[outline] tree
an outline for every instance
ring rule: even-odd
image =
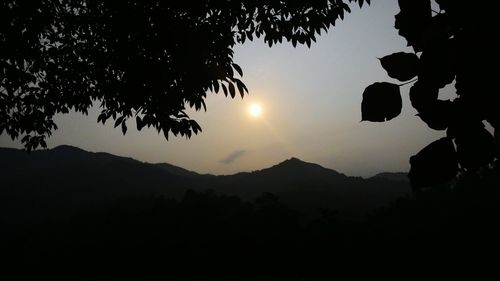
[[[368,86],[363,94],[362,109],[362,119],[377,122],[387,121],[399,115],[402,106],[399,86],[414,82],[408,93],[412,106],[416,109],[420,118],[433,130],[446,130],[446,137],[432,143],[410,159],[411,167],[409,175],[413,188],[418,189],[446,182],[460,174],[476,173],[480,168],[490,165],[498,158],[500,115],[500,101],[497,86],[492,82],[496,80],[499,59],[498,42],[491,38],[496,33],[495,10],[488,7],[471,6],[469,1],[436,0],[440,11],[432,10],[431,0],[399,0],[400,12],[395,17],[395,27],[413,49],[414,53],[399,52],[384,57],[379,60],[389,76],[405,83],[399,84],[380,82]],[[439,90],[454,82],[456,97],[452,100],[439,100]],[[495,129],[495,139],[485,127],[485,120]]]
[[[186,114],[185,108],[206,109],[204,101],[209,91],[235,97],[238,93],[243,97],[248,90],[240,78],[243,74],[242,70],[233,60],[233,48],[235,44],[261,37],[270,46],[285,41],[309,46],[322,31],[326,31],[350,9],[344,0],[286,0],[241,0],[164,1],[156,0],[96,1],[86,0],[32,1],[6,0],[0,2],[0,135],[5,131],[13,140],[19,137],[28,150],[46,146],[45,140],[57,127],[53,120],[54,115],[72,110],[84,113],[95,103],[100,103],[101,111],[97,121],[104,124],[109,118],[126,133],[128,120],[135,119],[138,131],[146,126],[155,128],[168,139],[169,133],[188,137],[201,131],[200,126]],[[362,6],[365,0],[349,0]]]

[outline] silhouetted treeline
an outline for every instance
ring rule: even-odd
[[[418,276],[425,277],[432,272],[448,277],[466,272],[477,274],[491,274],[495,272],[499,247],[500,192],[498,175],[491,171],[486,171],[482,176],[465,178],[453,184],[417,193],[412,197],[402,198],[390,206],[373,213],[363,221],[353,222],[340,219],[334,209],[322,209],[318,218],[306,219],[299,213],[282,204],[277,196],[267,192],[252,202],[241,201],[238,197],[217,195],[214,191],[188,191],[181,200],[169,199],[159,195],[118,200],[111,206],[99,210],[66,217],[54,218],[38,224],[17,229],[15,234],[2,238],[2,254],[5,268],[14,271],[20,279],[31,277],[76,280],[130,279],[145,280],[333,280],[346,274],[352,277],[369,276],[386,277],[390,280],[403,280]],[[12,225],[2,227],[16,228]]]

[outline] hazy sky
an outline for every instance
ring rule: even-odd
[[[305,45],[294,48],[287,43],[270,48],[259,40],[235,47],[235,60],[244,70],[243,80],[251,92],[249,96],[233,99],[209,93],[207,101],[208,112],[191,112],[203,129],[202,133],[189,139],[173,138],[168,142],[154,130],[143,129],[140,133],[135,130],[135,121],[131,121],[127,135],[123,136],[120,128],[114,129],[110,121],[105,126],[96,123],[98,110],[92,110],[88,117],[75,113],[56,117],[59,128],[48,141],[49,148],[63,144],[77,146],[90,151],[103,151],[148,162],[166,162],[202,173],[227,174],[264,168],[294,156],[309,162],[314,162],[350,175],[369,176],[382,171],[407,171],[409,167],[409,157],[443,134],[430,129],[418,118],[408,99],[409,86],[402,86],[403,110],[400,116],[386,123],[360,122],[362,93],[365,87],[376,81],[391,81],[376,59],[397,51],[409,51],[403,38],[398,36],[394,27],[394,15],[399,11],[396,0],[378,0],[360,10],[357,5],[351,5],[352,11],[327,34],[323,34],[309,50]],[[253,118],[247,110],[252,103],[259,103],[264,110],[259,118]],[[0,138],[0,146],[21,147],[20,142],[13,142],[3,134]],[[442,94],[449,96],[452,90],[448,89]]]

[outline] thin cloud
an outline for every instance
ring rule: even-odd
[[[226,164],[230,164],[237,160],[239,158],[243,156],[246,152],[245,150],[236,150],[231,153],[225,158],[222,160],[220,160],[220,162]]]

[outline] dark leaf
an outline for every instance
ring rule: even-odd
[[[235,97],[236,91],[235,93],[235,88],[233,84],[234,83],[228,82],[229,89],[230,95],[233,99]]]
[[[213,85],[215,93],[218,93],[219,91],[219,83],[216,79],[214,82],[213,80]]]
[[[419,111],[418,116],[431,128],[435,130],[446,130],[451,121],[453,117],[453,105],[451,101],[435,100],[427,105]]]
[[[126,122],[122,122],[121,125],[121,127],[123,135],[125,135],[127,131],[127,129]]]
[[[145,124],[139,116],[137,116],[136,119],[137,130],[139,131],[143,128]]]
[[[432,13],[430,0],[399,0],[400,12],[395,17],[395,28],[399,30],[399,35],[403,36],[408,41],[408,46],[412,46],[416,52],[422,51],[424,47],[423,44],[422,39],[429,23],[432,17]]]
[[[409,174],[410,182],[414,190],[420,189],[424,187],[429,187],[435,185],[442,184],[452,179],[457,175],[458,167],[457,155],[452,140],[446,137],[433,142],[427,146],[418,153],[410,158],[410,162],[411,166]]]
[[[398,52],[384,57],[379,60],[383,68],[387,71],[388,75],[392,78],[398,79],[400,81],[405,81],[409,80],[413,78],[418,74],[419,58],[415,54],[411,53]]]
[[[377,82],[367,87],[363,94],[363,99],[361,107],[362,115],[362,121],[382,122],[390,120],[399,115],[402,107],[402,101],[399,87],[398,85],[386,82]]]
[[[243,76],[243,72],[240,66],[235,63],[232,64],[232,65],[234,69],[238,72],[241,77]]]
[[[409,95],[412,106],[418,111],[422,111],[430,104],[431,104],[437,100],[439,92],[438,88],[431,85],[420,80],[410,87]]]
[[[192,130],[195,134],[199,134],[197,133],[202,131],[202,130],[200,126],[196,121],[192,120],[190,120],[190,125]]]
[[[442,41],[436,42],[424,50],[421,56],[421,63],[419,73],[419,79],[437,88],[441,88],[453,82],[456,72],[454,64],[456,60],[454,48],[449,40],[440,40]]]
[[[104,124],[105,124],[105,122],[107,118],[106,119],[106,115],[105,113],[101,113],[98,117],[97,121],[98,123],[101,122]]]
[[[114,125],[114,129],[115,128],[120,125],[123,121],[124,120],[124,116],[121,116],[117,119],[116,120]]]
[[[226,86],[225,86],[222,82],[221,85],[223,92],[226,97],[228,96],[228,91]]]
[[[458,126],[454,131],[456,136],[455,141],[457,148],[458,159],[461,167],[469,171],[475,171],[482,167],[491,163],[495,156],[495,144],[494,137],[486,130],[481,122],[477,122],[474,126],[473,124]]]
[[[246,87],[242,81],[238,79],[235,79],[235,82],[236,84],[241,97],[244,98],[245,90],[247,91]]]

